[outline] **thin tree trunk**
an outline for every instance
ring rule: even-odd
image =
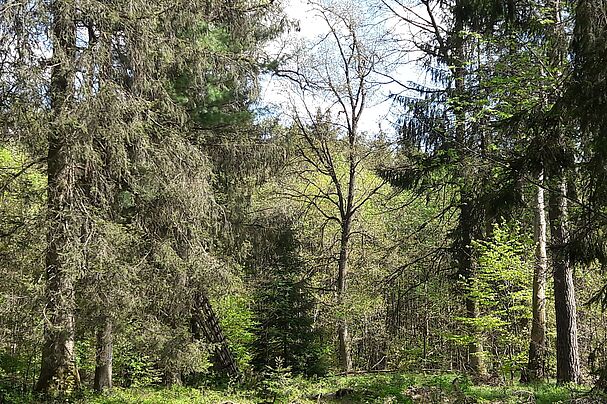
[[[487,372],[484,355],[484,349],[480,333],[477,331],[475,326],[473,326],[472,334],[473,334],[474,341],[469,343],[468,347],[469,355],[469,364],[476,376],[480,378],[486,378]],[[474,298],[466,298],[466,307],[467,317],[470,319],[478,319],[480,314],[478,304]]]
[[[461,205],[459,230],[461,234],[460,244],[458,248],[459,273],[463,276],[469,287],[473,281],[474,265],[472,255],[473,254],[471,245],[475,232],[474,228],[475,224],[475,218],[473,212],[471,199],[466,193],[461,192]],[[485,360],[484,348],[482,340],[483,336],[476,325],[472,324],[468,330],[474,340],[468,344],[468,351],[469,365],[474,375],[481,379],[487,378],[487,370]],[[480,310],[475,297],[471,296],[467,296],[465,300],[466,312],[467,318],[474,321],[478,319],[480,315]]]
[[[338,287],[337,291],[338,297],[338,305],[342,310],[347,290],[348,256],[349,232],[349,220],[346,220],[343,226],[341,240],[340,252],[338,264]],[[352,370],[352,365],[350,341],[348,333],[348,323],[344,313],[341,313],[341,317],[339,318],[338,329],[339,349],[340,365],[343,371],[347,373]]]
[[[558,186],[558,190],[550,194],[549,215],[551,234],[552,262],[554,275],[554,290],[557,336],[557,382],[562,383],[571,382],[580,383],[580,368],[577,335],[576,304],[573,276],[573,272],[566,248],[568,242],[566,186],[566,181],[561,168],[553,183]]]
[[[351,353],[350,339],[348,333],[348,326],[347,315],[343,309],[347,291],[347,285],[348,263],[350,236],[353,216],[355,212],[354,203],[354,199],[356,188],[356,170],[355,151],[357,136],[358,119],[354,106],[352,112],[353,119],[348,136],[348,161],[349,165],[348,188],[346,200],[345,210],[342,210],[342,219],[340,245],[340,251],[338,263],[338,306],[342,311],[338,329],[340,364],[343,371],[347,373],[351,372],[353,367]]]
[[[75,333],[74,310],[75,306],[74,281],[75,263],[66,261],[65,255],[70,245],[70,232],[74,232],[77,227],[74,210],[75,166],[73,160],[73,146],[60,122],[73,92],[73,73],[71,69],[71,63],[74,57],[75,35],[75,26],[70,13],[74,11],[72,2],[56,0],[51,4],[53,43],[53,58],[49,96],[54,120],[51,124],[48,139],[48,185],[47,196],[49,229],[47,236],[46,271],[46,287],[45,326],[40,375],[36,387],[37,391],[47,392],[51,389],[61,391],[69,391],[80,386],[79,374],[76,367],[74,347]]]
[[[112,388],[112,372],[113,350],[113,327],[111,319],[107,317],[105,317],[99,326],[96,333],[96,364],[94,382],[94,389],[100,392]]]
[[[536,245],[535,252],[535,263],[533,283],[532,310],[532,320],[531,337],[529,351],[529,359],[526,371],[521,376],[522,382],[530,382],[542,379],[546,376],[545,372],[546,352],[546,293],[547,259],[546,246],[547,228],[544,197],[543,182],[543,174],[540,174],[536,197],[534,229],[534,240]]]

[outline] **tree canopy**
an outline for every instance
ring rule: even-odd
[[[451,395],[461,395],[472,384],[553,383],[605,393],[607,386],[607,184],[607,6],[603,0],[395,0],[282,2],[273,0],[185,1],[7,0],[0,5],[0,402],[96,399],[96,392],[155,387],[251,389],[270,402],[311,399],[291,390],[297,382],[336,375],[396,373],[452,375]],[[412,386],[394,393],[395,400],[432,400]],[[343,386],[326,399],[370,395]]]

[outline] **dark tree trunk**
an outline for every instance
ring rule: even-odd
[[[36,391],[45,392],[51,389],[62,391],[68,391],[78,387],[80,383],[79,374],[76,367],[74,346],[75,334],[74,307],[74,296],[73,281],[70,274],[63,273],[59,261],[57,251],[49,245],[49,250],[47,254],[46,287],[47,300],[46,309],[48,322],[45,326],[40,375],[36,387]],[[48,243],[54,245],[57,241]]]
[[[165,374],[163,379],[165,386],[169,387],[176,386],[182,386],[183,384],[182,376],[181,372],[173,370],[166,370]]]
[[[469,284],[474,273],[471,244],[478,234],[477,228],[479,217],[474,213],[473,198],[470,191],[466,189],[460,189],[459,243],[456,247],[458,257],[459,273]],[[455,5],[455,13],[454,28],[452,40],[452,53],[444,55],[452,72],[454,80],[454,97],[465,97],[466,89],[466,63],[467,59],[464,46],[464,37],[460,34],[464,29],[464,23],[462,14],[463,4],[458,0]],[[476,376],[483,379],[486,375],[486,369],[482,337],[475,326],[471,326],[470,332],[475,339],[468,346],[469,365]],[[466,145],[470,143],[466,125],[467,119],[465,106],[459,106],[455,111],[455,147],[463,161],[468,153]],[[479,314],[478,304],[473,298],[467,297],[465,303],[467,317],[473,320],[478,318]],[[465,172],[466,168],[463,168],[462,177],[466,178],[471,175]]]
[[[552,265],[553,265],[555,309],[557,334],[557,382],[562,383],[571,382],[580,383],[580,368],[577,335],[576,304],[573,276],[573,272],[566,248],[569,240],[567,224],[567,203],[566,194],[567,190],[565,177],[561,169],[552,183],[556,189],[550,194],[549,215],[551,233]]]
[[[349,166],[348,183],[348,189],[345,201],[345,205],[341,210],[341,223],[340,250],[338,262],[337,294],[338,308],[342,311],[338,324],[339,356],[341,369],[347,374],[352,371],[353,365],[351,355],[351,344],[348,329],[348,323],[347,314],[344,305],[346,301],[349,252],[352,222],[355,212],[354,201],[356,189],[356,167],[355,150],[358,133],[357,132],[358,118],[353,118],[352,124],[348,134],[348,162]],[[351,116],[356,116],[354,109]]]
[[[113,328],[111,319],[106,317],[102,321],[97,330],[96,335],[96,364],[94,382],[94,389],[100,392],[112,388],[112,372],[113,350]]]
[[[531,382],[542,379],[546,376],[545,372],[546,352],[546,293],[547,261],[546,244],[547,230],[543,184],[543,175],[540,175],[539,180],[540,184],[538,187],[536,196],[534,230],[534,240],[536,244],[535,253],[535,263],[533,283],[532,310],[532,320],[531,337],[529,351],[529,361],[526,369],[521,375],[521,381],[526,382]]]
[[[66,128],[61,123],[73,92],[73,70],[71,64],[74,57],[75,35],[75,26],[70,13],[74,12],[72,3],[64,1],[56,0],[51,3],[53,46],[53,59],[49,92],[53,118],[48,137],[48,193],[47,197],[48,209],[48,225],[46,263],[46,300],[45,315],[46,319],[40,376],[35,390],[45,392],[52,388],[59,391],[67,391],[79,387],[80,381],[75,362],[74,341],[75,337],[74,310],[75,306],[74,281],[76,263],[66,261],[74,258],[66,258],[72,240],[70,236],[77,228],[75,206],[75,183],[76,172],[73,160],[74,147]]]

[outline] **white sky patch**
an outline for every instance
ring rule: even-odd
[[[268,46],[268,52],[272,54],[287,52],[293,49],[299,43],[306,41],[312,41],[329,32],[329,28],[321,17],[313,11],[312,6],[305,0],[286,0],[284,6],[285,11],[288,17],[299,22],[299,29],[291,31]],[[382,133],[389,134],[394,131],[393,126],[394,116],[391,112],[392,100],[389,95],[402,93],[404,89],[400,84],[393,82],[381,85],[369,105],[365,108],[360,121],[359,129],[372,136]],[[261,104],[270,106],[272,115],[277,116],[286,123],[289,121],[289,114],[293,104],[293,98],[297,96],[290,90],[291,86],[284,82],[288,80],[275,77],[266,77],[262,79]],[[401,83],[405,83],[410,81],[423,82],[423,77],[414,65],[402,63],[389,74]],[[394,30],[395,36],[408,34],[404,31],[409,29],[398,23],[390,21],[386,23],[389,30]],[[306,99],[305,102],[310,105],[314,105],[317,100]],[[402,58],[409,58],[404,53]]]

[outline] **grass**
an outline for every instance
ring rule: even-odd
[[[515,384],[503,386],[473,385],[467,377],[453,373],[443,374],[423,374],[391,373],[331,377],[312,379],[281,377],[259,383],[254,387],[237,387],[233,386],[193,388],[188,387],[160,388],[115,388],[109,393],[100,395],[86,392],[79,398],[69,402],[99,404],[161,404],[228,403],[232,404],[267,403],[297,403],[301,404],[324,403],[536,403],[564,403],[588,394],[589,388],[582,387],[570,388],[547,383],[534,385],[523,385]],[[607,402],[607,397],[586,400],[584,403],[594,403]],[[25,399],[6,402],[37,402]]]
[[[246,391],[232,394],[224,392],[207,389],[199,389],[180,387],[168,389],[141,388],[133,389],[115,389],[109,394],[97,395],[78,400],[82,403],[101,404],[122,404],[126,403],[151,404],[166,404],[217,403],[229,402],[238,403],[256,403],[252,395],[250,396]]]

